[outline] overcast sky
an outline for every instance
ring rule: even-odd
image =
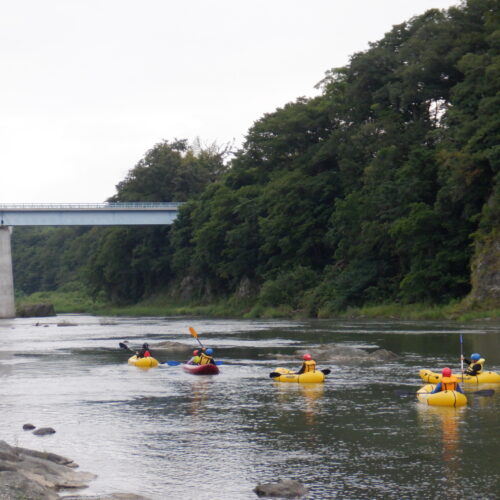
[[[367,49],[370,41],[377,41],[393,26],[433,8],[443,9],[459,4],[458,0],[177,0],[2,0],[0,15],[0,58],[2,71],[0,81],[0,203],[87,203],[102,202],[115,193],[115,187],[154,144],[164,140],[200,138],[202,144],[234,142],[238,146],[248,130],[256,120],[300,96],[314,96],[318,92],[314,88],[328,69],[348,64],[350,55]]]

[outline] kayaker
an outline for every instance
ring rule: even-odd
[[[483,372],[484,368],[485,359],[481,357],[480,353],[472,353],[470,358],[470,360],[465,358],[462,356],[463,361],[467,363],[468,366],[464,373],[467,375],[475,376]]]
[[[194,355],[190,358],[190,360],[185,364],[200,364],[200,361],[199,350],[194,350],[192,354]]]
[[[438,383],[435,388],[431,393],[432,394],[436,393],[441,391],[452,390],[459,392],[463,394],[463,391],[460,386],[457,379],[452,374],[452,370],[448,367],[442,368],[442,377],[441,382]]]
[[[298,374],[312,372],[316,371],[316,363],[312,358],[310,354],[307,353],[303,355],[303,363],[300,369],[297,373]]]
[[[213,349],[209,348],[207,348],[204,352],[203,349],[199,355],[200,359],[199,363],[200,365],[209,364],[215,364],[215,362],[212,356],[213,354]]]
[[[138,358],[151,357],[151,353],[149,350],[149,345],[146,343],[145,342],[142,346],[141,350],[138,351],[136,355],[137,357]]]

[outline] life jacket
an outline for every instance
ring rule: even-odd
[[[471,362],[467,370],[466,371],[466,375],[468,371],[474,372],[474,375],[477,375],[483,372],[484,368],[485,359],[483,358],[481,358],[477,361],[471,361]],[[480,365],[480,370],[478,371],[473,370],[473,367],[477,365]]]
[[[449,376],[451,377],[442,377],[441,384],[442,382],[442,391],[451,390],[455,390],[457,389],[458,381],[454,376]]]
[[[200,364],[200,356],[196,355],[198,356],[194,356],[191,361],[191,364]]]
[[[151,353],[149,351],[145,351],[143,357],[151,357]]]
[[[316,362],[313,360],[306,360],[308,361],[304,361],[304,372],[302,373],[314,372],[316,368]]]
[[[209,356],[202,352],[200,356],[200,359],[199,364],[201,365],[210,364],[213,358],[210,356]]]

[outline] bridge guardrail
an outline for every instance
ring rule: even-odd
[[[113,210],[120,209],[154,209],[161,210],[170,209],[175,210],[184,203],[180,202],[111,202],[109,203],[61,203],[57,204],[23,203],[16,203],[0,204],[0,210],[70,210],[115,209]]]

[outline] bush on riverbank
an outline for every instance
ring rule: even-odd
[[[445,305],[413,304],[409,305],[395,304],[386,304],[347,309],[341,312],[323,309],[312,315],[310,310],[296,309],[285,305],[270,307],[248,299],[221,299],[211,304],[203,304],[185,301],[175,300],[167,296],[157,295],[134,305],[118,307],[104,301],[94,301],[82,292],[38,292],[32,295],[18,298],[17,307],[42,301],[52,303],[57,314],[74,313],[81,313],[111,316],[181,316],[224,317],[252,319],[262,319],[285,318],[301,319],[315,317],[323,319],[330,318],[367,318],[417,320],[444,320],[470,321],[478,319],[500,319],[500,309],[483,304],[470,304],[465,301],[454,301]]]

